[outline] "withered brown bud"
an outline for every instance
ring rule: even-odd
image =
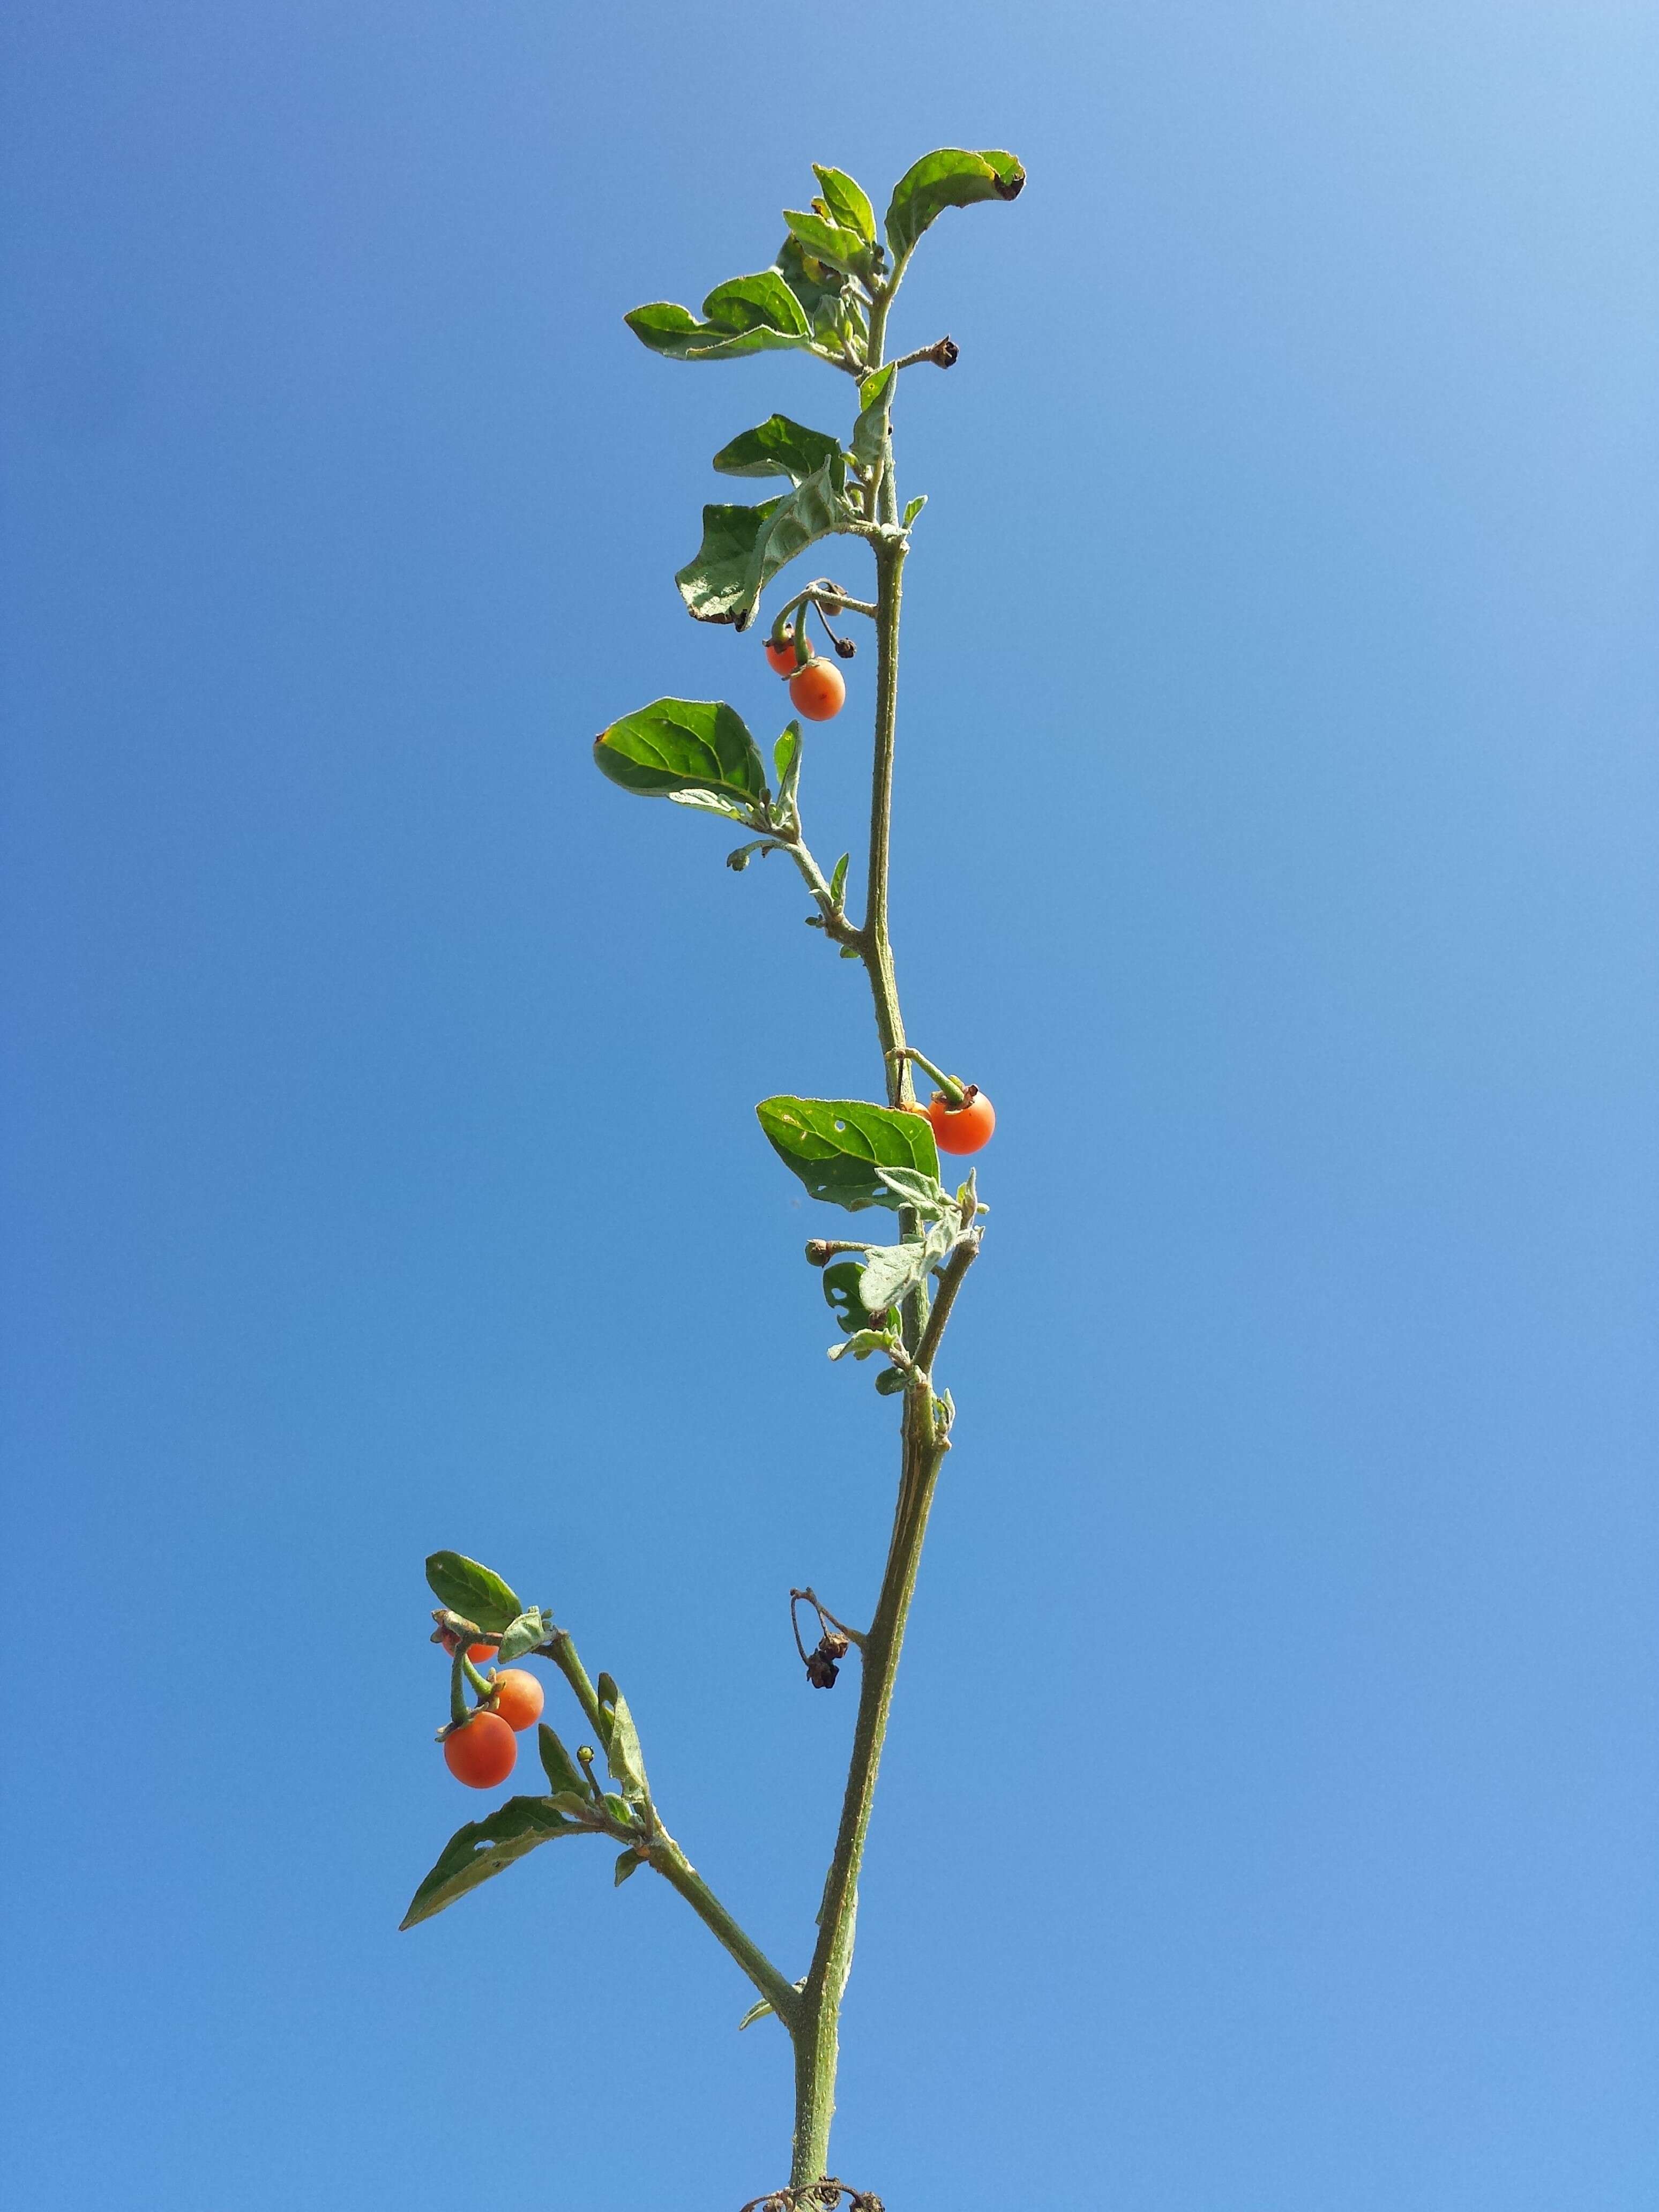
[[[808,1263],[814,1267],[823,1267],[832,1255],[832,1248],[826,1240],[814,1239],[807,1242],[805,1247],[805,1254]]]
[[[834,1686],[838,1676],[838,1668],[835,1659],[826,1649],[830,1640],[826,1638],[808,1657],[805,1665],[809,1683],[815,1688],[827,1689]]]

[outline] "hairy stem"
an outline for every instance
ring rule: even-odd
[[[903,1050],[905,1037],[888,927],[888,895],[891,805],[896,744],[898,650],[904,546],[902,539],[883,538],[874,546],[878,579],[878,671],[866,915],[861,932],[864,962],[869,975],[890,1103],[909,1103],[915,1097],[907,1060],[892,1057]]]
[[[648,1850],[648,1862],[691,1906],[774,2009],[787,2029],[794,2032],[801,2002],[799,1993],[732,1917],[690,1863],[678,1844],[661,1829]]]

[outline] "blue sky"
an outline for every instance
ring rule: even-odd
[[[426,1928],[397,1932],[418,1877],[476,1806],[444,1775],[442,1668],[426,1643],[422,1557],[438,1544],[489,1559],[627,1690],[659,1795],[690,1856],[791,1972],[799,1972],[854,1712],[806,1691],[787,1641],[785,1591],[866,1613],[886,1533],[893,1409],[825,1358],[801,1237],[826,1224],[761,1139],[753,1103],[775,1091],[872,1093],[879,1079],[857,975],[805,929],[778,864],[728,872],[714,825],[624,798],[592,771],[592,735],[662,692],[730,698],[768,736],[778,705],[754,641],[692,625],[671,584],[696,542],[708,455],[776,406],[838,427],[846,388],[811,362],[677,368],[623,330],[624,309],[763,264],[814,159],[878,195],[936,144],[1012,148],[1031,183],[1018,204],[944,218],[906,286],[900,337],[962,349],[949,378],[917,371],[899,425],[904,491],[927,491],[908,587],[894,929],[913,1034],[995,1098],[994,1211],[944,1370],[961,1407],[905,1662],[849,1993],[836,2165],[894,2211],[1085,2202],[1115,2212],[1637,2212],[1656,2198],[1656,106],[1659,26],[1637,5],[852,4],[830,18],[662,8],[16,1],[1,29],[5,1437],[14,1662],[4,2161],[19,2205],[734,2207],[784,2172],[787,2054],[737,1973],[663,1886],[545,1851]],[[815,843],[855,843],[871,660],[806,763]]]

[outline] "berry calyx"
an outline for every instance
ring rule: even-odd
[[[495,1657],[495,1646],[481,1643],[469,1646],[466,1656],[475,1664],[482,1664]],[[458,1639],[452,1632],[442,1632],[440,1641],[446,1652],[453,1656],[455,1650]]]
[[[781,645],[769,634],[764,643],[765,656],[769,667],[780,677],[788,676],[794,672],[798,665],[793,626],[785,625]]]
[[[975,1085],[965,1085],[961,1105],[954,1107],[942,1091],[935,1091],[926,1110],[939,1152],[957,1154],[977,1152],[989,1139],[995,1127],[995,1114],[989,1098]]]
[[[847,685],[836,663],[814,657],[799,668],[789,682],[791,703],[804,718],[816,721],[829,720],[840,712],[845,702]]]
[[[524,1669],[508,1668],[499,1670],[494,1677],[493,1710],[515,1733],[528,1729],[539,1720],[544,1704],[544,1686],[538,1677]]]
[[[505,1781],[514,1769],[517,1754],[516,1735],[506,1720],[493,1711],[478,1711],[444,1737],[443,1752],[447,1765],[458,1780],[474,1789],[490,1789]]]

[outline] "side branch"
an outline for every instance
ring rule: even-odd
[[[800,1993],[743,1930],[702,1879],[673,1838],[660,1828],[646,1855],[649,1863],[690,1905],[767,2001],[787,2029],[793,2034],[800,2014]]]

